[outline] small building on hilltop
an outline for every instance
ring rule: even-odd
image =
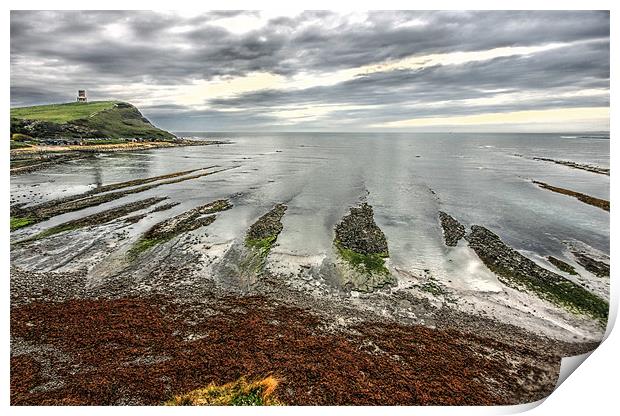
[[[78,93],[77,102],[87,102],[86,91],[84,90],[78,90]]]

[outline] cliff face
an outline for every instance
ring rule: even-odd
[[[175,136],[152,125],[149,120],[144,117],[137,108],[126,102],[94,102],[92,103],[73,103],[45,106],[27,107],[11,109],[11,134],[18,133],[41,139],[46,138],[136,138],[171,139]]]

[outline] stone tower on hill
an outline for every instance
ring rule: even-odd
[[[78,93],[77,102],[87,102],[86,91],[84,90],[78,90]]]

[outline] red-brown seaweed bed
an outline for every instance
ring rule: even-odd
[[[456,331],[376,322],[361,322],[345,330],[336,328],[308,311],[259,296],[209,298],[200,303],[176,303],[164,298],[83,299],[60,302],[35,302],[11,308],[11,333],[13,342],[28,346],[11,357],[11,405],[110,405],[129,404],[158,405],[172,397],[213,383],[224,384],[244,376],[250,378],[273,375],[281,381],[275,393],[282,402],[291,405],[476,405],[511,404],[536,400],[549,394],[554,386],[560,358],[549,353]]]

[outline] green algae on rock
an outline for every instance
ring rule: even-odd
[[[552,256],[548,256],[547,259],[548,261],[561,271],[565,272],[571,275],[578,275],[574,267],[567,263],[563,261]]]
[[[215,213],[232,208],[232,205],[226,200],[217,200],[208,204],[197,207],[156,224],[147,231],[133,246],[128,252],[130,259],[135,259],[142,253],[155,246],[170,240],[179,235],[210,224],[216,219]]]
[[[43,239],[63,232],[85,227],[103,224],[123,217],[134,212],[144,209],[161,202],[167,199],[167,197],[153,197],[138,201],[129,203],[78,219],[69,221],[50,228],[43,231],[25,240],[19,242],[22,243]],[[142,216],[135,216],[123,219],[128,222],[133,223],[144,217]]]
[[[154,177],[107,185],[73,196],[53,200],[29,207],[15,206],[11,207],[11,231],[36,223],[44,221],[55,216],[99,205],[119,199],[125,196],[142,192],[164,185],[177,183],[195,179],[235,168],[224,168],[212,171],[205,171],[208,167]],[[197,171],[203,171],[192,175],[186,174]],[[163,177],[168,179],[160,181]],[[23,219],[28,217],[28,221]]]
[[[606,324],[610,306],[607,302],[578,284],[571,281],[538,265],[501,241],[499,237],[485,227],[474,225],[470,234],[466,237],[471,247],[490,270],[496,274],[501,282],[510,287],[521,290],[528,290],[545,299],[572,312],[590,316]]]
[[[246,235],[245,242],[245,246],[251,250],[255,255],[250,257],[244,261],[244,266],[251,268],[259,274],[264,267],[265,262],[268,255],[283,227],[281,220],[288,206],[281,204],[276,204],[270,211],[259,218],[249,229]]]
[[[358,207],[352,207],[349,214],[344,217],[336,227],[334,245],[345,267],[339,267],[344,287],[363,292],[370,292],[376,289],[392,286],[396,283],[396,279],[390,274],[385,264],[385,259],[389,257],[388,245],[385,236],[374,220],[372,207],[365,202]]]

